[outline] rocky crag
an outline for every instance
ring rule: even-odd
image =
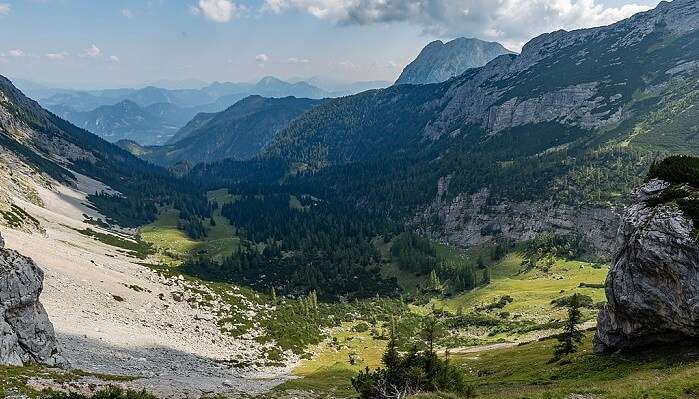
[[[635,191],[636,203],[628,208],[617,235],[617,253],[606,283],[606,294],[608,302],[598,316],[598,328],[594,340],[594,351],[599,353],[627,350],[660,342],[670,342],[699,337],[699,244],[696,239],[696,231],[687,205],[696,200],[696,190],[685,184],[672,184],[663,180],[653,179]]]
[[[460,75],[468,69],[483,66],[500,55],[513,53],[498,43],[481,41],[477,39],[458,38],[446,43],[439,40],[429,43],[420,53],[417,58],[406,67],[397,80],[395,84],[426,84],[443,82]]]
[[[53,327],[43,306],[38,300],[43,287],[43,273],[30,258],[23,256],[12,250],[4,249],[4,241],[0,235],[0,313],[2,317],[0,321],[0,365],[21,366],[30,363],[39,363],[51,366],[67,366],[67,362],[60,354]]]

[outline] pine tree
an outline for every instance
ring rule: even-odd
[[[383,356],[383,361],[389,371],[398,368],[400,361],[400,356],[398,352],[397,343],[396,321],[394,317],[392,317],[391,321],[389,341],[387,347],[386,351]]]
[[[271,296],[272,304],[275,305],[277,304],[277,298],[276,291],[274,287],[272,287],[271,292]]]
[[[578,325],[582,320],[582,315],[580,309],[583,305],[581,294],[574,294],[567,305],[568,315],[563,328],[563,332],[557,338],[559,342],[554,349],[554,360],[557,360],[564,356],[575,352],[579,344],[581,343],[584,336],[582,332],[578,330]]]
[[[491,277],[489,268],[486,267],[483,271],[483,276],[482,283],[485,285],[489,284],[491,281]]]
[[[437,275],[435,270],[433,269],[430,274],[428,284],[428,289],[432,291],[441,291],[442,287],[438,276]]]

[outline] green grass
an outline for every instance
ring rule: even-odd
[[[27,387],[28,380],[35,378],[40,378],[52,380],[58,383],[64,383],[76,380],[82,377],[94,377],[107,382],[124,382],[133,381],[135,377],[90,373],[76,369],[68,371],[53,369],[32,365],[33,366],[20,367],[0,366],[0,397],[11,394],[22,394],[32,398],[40,397],[40,392],[35,391]]]
[[[470,372],[469,382],[475,385],[480,398],[539,398],[543,399],[566,398],[573,394],[589,395],[596,398],[621,399],[642,399],[699,398],[699,347],[677,346],[624,355],[595,355],[591,353],[591,334],[587,334],[580,351],[562,363],[551,363],[555,340],[546,340],[516,347],[453,357],[454,361]]]
[[[586,284],[600,284],[604,283],[608,269],[603,267],[597,267],[592,264],[578,261],[554,260],[546,273],[538,268],[520,273],[522,257],[516,254],[509,254],[492,267],[492,282],[488,285],[446,300],[433,300],[435,306],[455,312],[460,308],[465,309],[472,309],[494,302],[499,298],[507,294],[514,299],[500,310],[530,318],[542,322],[552,318],[561,317],[563,310],[556,309],[550,304],[553,300],[576,293],[580,293],[592,297],[594,303],[606,301],[604,289],[584,287],[580,287],[581,283]],[[590,317],[595,312],[587,312]]]
[[[207,237],[200,241],[191,239],[183,232],[177,228],[179,217],[179,211],[171,209],[162,209],[155,222],[141,228],[140,233],[143,240],[153,245],[157,250],[162,260],[170,266],[179,266],[187,256],[195,253],[206,254],[214,260],[220,260],[233,254],[240,248],[240,238],[236,236],[236,231],[226,218],[222,216],[219,208],[212,213],[215,224],[213,227],[207,219],[204,224],[207,229]],[[216,190],[208,193],[209,201],[214,201],[221,205],[236,199],[227,190]]]
[[[174,263],[182,260],[189,253],[201,246],[201,243],[191,239],[183,232],[177,229],[177,225],[179,216],[179,212],[175,210],[162,210],[159,215],[156,221],[140,229],[140,233],[143,240],[152,244],[167,263]]]
[[[303,360],[294,371],[294,375],[301,376],[308,376],[329,367],[342,368],[358,372],[368,366],[372,368],[378,367],[381,363],[381,358],[387,341],[373,338],[369,332],[355,332],[352,327],[358,323],[342,323],[341,327],[335,328],[330,335],[331,339],[323,342],[310,350],[313,355],[311,359]],[[350,354],[356,355],[356,364],[351,365],[349,361]]]
[[[12,203],[9,210],[5,211],[0,211],[0,213],[10,227],[17,228],[22,227],[27,224],[31,224],[35,228],[40,229],[40,222],[35,218],[28,213],[22,208]]]
[[[264,397],[278,397],[281,393],[284,397],[305,397],[293,395],[291,396],[285,394],[295,391],[312,392],[314,398],[321,398],[325,399],[338,398],[353,398],[358,396],[351,384],[351,379],[358,373],[340,365],[333,365],[321,368],[313,373],[298,379],[293,379],[276,387],[273,393]]]
[[[392,260],[391,251],[391,242],[386,242],[380,237],[374,240],[374,244],[381,254],[383,261],[381,268],[381,273],[384,278],[396,278],[397,281],[401,289],[406,292],[415,292],[416,289],[426,281],[426,276],[418,276],[414,274],[400,269],[397,263]]]
[[[305,209],[299,200],[296,196],[292,195],[289,200],[289,207],[292,209],[300,210],[304,210]]]
[[[579,351],[561,362],[551,362],[555,340],[550,339],[509,348],[490,350],[477,353],[450,355],[451,361],[467,372],[467,381],[475,386],[478,399],[565,399],[574,394],[597,399],[699,399],[699,346],[677,345],[638,351],[632,354],[614,355],[595,355],[591,353],[591,343],[592,333],[587,333]],[[356,397],[350,383],[350,378],[356,375],[356,370],[340,359],[334,363],[328,358],[328,362],[296,374],[304,378],[292,380],[276,388],[275,392],[281,393],[295,391],[313,392],[315,397]],[[450,397],[437,394],[421,394],[412,399],[433,399]]]

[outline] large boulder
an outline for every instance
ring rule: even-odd
[[[60,354],[53,327],[45,310],[39,300],[39,296],[43,288],[43,273],[31,259],[21,255],[15,251],[6,249],[0,247],[0,316],[0,365],[21,366],[30,363],[38,363],[61,367],[67,366],[67,362]]]
[[[686,185],[671,184],[660,180],[651,180],[635,192],[636,203],[627,210],[617,235],[617,251],[614,262],[606,281],[606,294],[608,302],[599,314],[597,332],[594,338],[594,352],[599,353],[626,350],[651,344],[699,337],[699,247],[694,232],[694,223],[678,205],[684,201],[696,198],[696,190]]]

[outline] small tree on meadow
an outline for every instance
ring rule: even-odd
[[[567,309],[567,318],[563,327],[563,331],[557,338],[559,342],[554,348],[554,360],[560,359],[564,356],[575,352],[578,346],[582,341],[584,334],[578,329],[578,325],[582,320],[582,314],[580,309],[585,306],[586,301],[583,295],[575,294],[568,299],[565,305]]]

